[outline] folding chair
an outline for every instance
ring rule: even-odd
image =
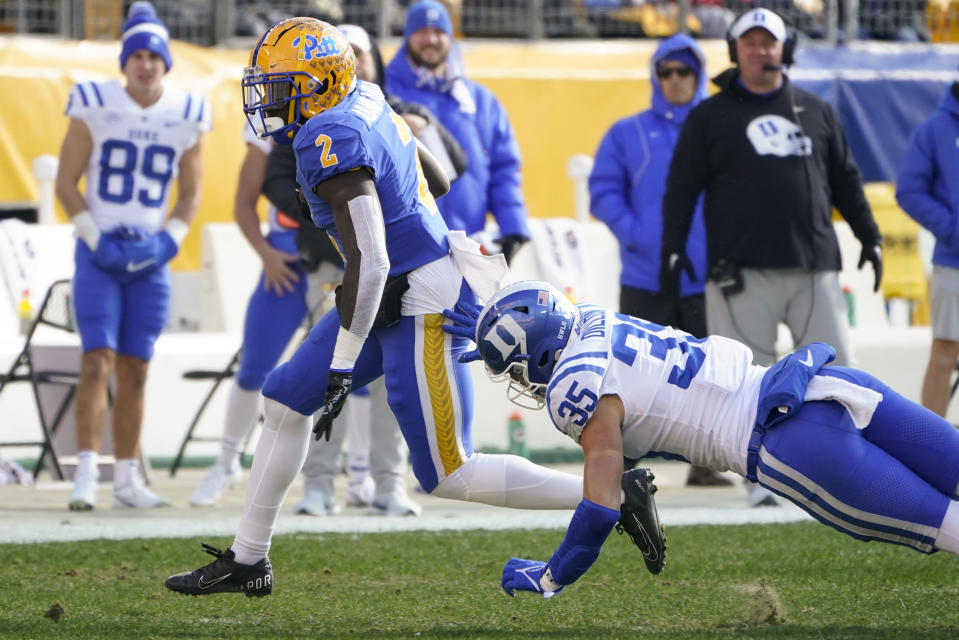
[[[0,447],[41,446],[41,451],[32,472],[35,479],[43,466],[45,459],[49,458],[53,473],[58,480],[64,479],[60,463],[53,447],[52,440],[72,400],[79,377],[77,372],[47,370],[38,372],[34,366],[32,355],[32,341],[38,326],[44,325],[71,333],[75,331],[70,303],[71,279],[55,281],[48,290],[26,336],[22,350],[7,373],[0,378],[0,393],[10,382],[30,382],[36,404],[43,439],[38,441],[0,442]],[[59,385],[68,387],[68,391],[56,409],[52,420],[48,420],[42,407],[39,387],[43,384]]]
[[[183,378],[190,380],[213,380],[212,386],[198,408],[180,445],[178,452],[171,465],[170,476],[174,477],[183,459],[187,445],[191,442],[220,442],[221,436],[209,436],[193,435],[198,424],[209,403],[223,380],[233,377],[238,366],[242,350],[242,346],[234,354],[232,358],[225,368],[221,370],[191,370],[183,373]]]

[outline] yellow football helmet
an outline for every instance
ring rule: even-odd
[[[252,51],[249,67],[245,69],[242,81],[244,112],[256,132],[262,137],[271,136],[278,142],[289,143],[304,121],[339,104],[354,86],[356,62],[354,51],[342,33],[332,25],[313,18],[297,17],[283,20],[266,31]]]

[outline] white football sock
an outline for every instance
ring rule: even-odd
[[[77,452],[77,465],[76,474],[99,475],[98,464],[98,452],[91,450],[81,450]]]
[[[252,564],[267,556],[277,517],[289,490],[306,457],[309,439],[312,435],[312,420],[310,416],[304,416],[273,400],[266,399],[264,403],[265,421],[255,452],[249,478],[245,506],[232,548],[239,563]]]
[[[116,459],[114,463],[114,473],[113,484],[115,488],[123,487],[129,485],[133,481],[134,475],[137,471],[138,460],[131,458],[125,459]]]
[[[959,502],[955,501],[950,501],[938,535],[935,541],[935,547],[959,555]]]
[[[511,455],[473,453],[459,469],[439,483],[431,494],[440,497],[522,509],[575,509],[583,497],[583,477],[553,470],[535,464],[522,457]]]
[[[245,390],[234,382],[231,386],[227,402],[224,429],[221,441],[221,449],[217,463],[229,469],[235,468],[238,464],[245,443],[258,418],[261,394],[259,390]]]

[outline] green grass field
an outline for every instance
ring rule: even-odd
[[[667,565],[660,576],[648,575],[637,552],[624,536],[611,535],[597,564],[580,580],[549,601],[528,592],[509,599],[498,586],[502,564],[511,556],[547,559],[564,534],[557,530],[298,535],[276,537],[271,555],[277,580],[273,596],[259,600],[228,593],[198,598],[167,592],[161,583],[168,574],[194,568],[209,560],[196,539],[159,539],[0,546],[0,635],[5,638],[514,638],[869,638],[959,638],[959,564],[956,557],[942,553],[926,556],[901,547],[857,542],[815,522],[786,525],[671,527]],[[50,612],[56,602],[63,610],[60,616]],[[208,540],[225,548],[229,540]]]

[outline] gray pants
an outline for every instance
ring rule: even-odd
[[[789,328],[796,347],[812,342],[822,342],[832,345],[838,353],[833,364],[853,367],[854,361],[849,335],[846,306],[838,280],[838,271],[808,271],[796,269],[742,269],[744,288],[740,293],[725,295],[713,281],[708,281],[706,288],[706,306],[707,332],[735,339],[751,348],[754,364],[769,365],[779,359],[775,346],[780,321]]]

